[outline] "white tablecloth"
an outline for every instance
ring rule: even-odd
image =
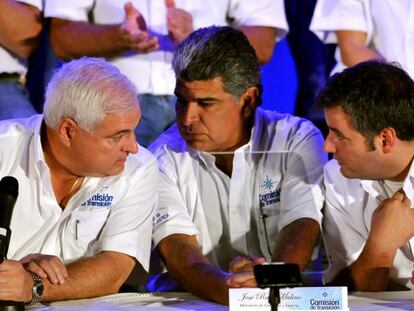
[[[188,293],[153,293],[149,294],[129,293],[122,293],[91,299],[74,300],[54,302],[47,304],[37,304],[26,307],[26,310],[73,310],[92,311],[127,310],[141,311],[142,310],[177,311],[181,310],[190,311],[208,311],[212,310],[223,311],[228,311],[228,307],[218,304],[202,300]]]
[[[188,293],[171,293],[151,294],[123,293],[98,298],[57,302],[46,304],[38,304],[26,307],[26,310],[68,310],[97,311],[130,310],[139,311],[143,310],[176,311],[183,310],[188,311],[192,310],[197,311],[228,311],[229,307],[202,300]],[[357,292],[349,294],[349,306],[352,311],[400,311],[414,310],[414,291],[403,291],[399,292],[381,292],[375,293]]]
[[[381,311],[414,310],[414,291],[400,291],[398,292],[392,291],[388,292],[378,292],[374,293],[366,292],[356,292],[352,293],[349,297],[349,306],[352,311],[356,310],[359,311]]]

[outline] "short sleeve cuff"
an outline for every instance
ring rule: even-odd
[[[138,240],[136,232],[128,232],[126,233],[117,235],[116,237],[109,237],[105,238],[101,241],[94,245],[91,251],[92,254],[96,254],[103,251],[112,251],[122,253],[128,255],[137,259],[137,260],[148,273],[149,269],[149,261],[151,249],[151,238],[149,233],[148,236],[144,236],[140,235]]]

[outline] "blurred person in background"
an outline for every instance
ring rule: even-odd
[[[276,40],[287,31],[283,0],[264,0],[260,1],[242,0],[174,0],[86,0],[46,0],[44,16],[52,18],[51,27],[51,42],[57,56],[65,60],[86,56],[99,56],[104,57],[120,69],[138,87],[142,111],[142,119],[136,133],[142,145],[147,146],[175,121],[175,99],[173,95],[175,80],[171,64],[174,48],[195,29],[212,25],[231,25],[243,31],[247,36],[255,49],[261,64],[270,60]]]
[[[42,28],[42,0],[0,0],[0,102],[0,120],[27,117],[37,113],[29,98],[29,94],[25,85],[28,59],[37,47],[39,38]]]

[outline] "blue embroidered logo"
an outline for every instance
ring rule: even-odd
[[[265,193],[260,193],[259,196],[259,201],[260,207],[263,207],[267,205],[274,204],[278,202],[280,202],[280,192],[281,192],[280,188],[276,189],[274,189],[277,182],[276,182],[270,177],[266,175],[266,177],[263,182],[263,183],[260,188],[265,188]]]
[[[271,190],[273,187],[275,183],[272,178],[268,178],[270,177],[266,175],[266,177],[262,186],[261,185],[262,189],[264,187],[269,190]]]
[[[108,187],[103,187],[99,192],[95,194],[89,199],[85,202],[80,205],[83,206],[89,206],[104,207],[111,206],[112,204],[113,199],[113,195],[109,194]]]
[[[153,224],[153,226],[154,226],[159,224],[167,219],[168,219],[169,215],[168,213],[162,214],[158,212],[153,216],[152,220]]]

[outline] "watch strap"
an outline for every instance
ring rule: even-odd
[[[35,273],[32,272],[33,285],[32,288],[32,299],[30,302],[30,304],[34,304],[40,302],[44,287],[41,279],[40,276]]]

